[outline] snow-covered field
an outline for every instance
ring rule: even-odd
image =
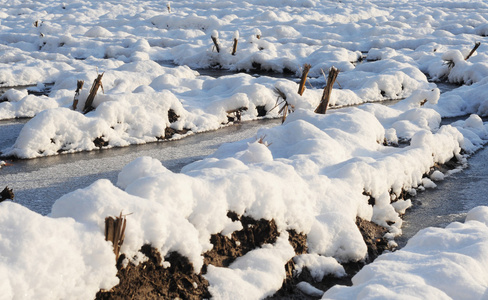
[[[296,255],[287,238],[289,228],[307,235],[308,257],[296,258],[298,264],[320,273],[342,274],[340,263],[363,260],[368,251],[355,222],[357,216],[389,228],[386,236],[394,248],[394,237],[401,234],[401,216],[412,202],[399,196],[431,187],[445,176],[432,168],[478,150],[488,139],[488,128],[479,117],[488,115],[488,4],[482,1],[329,1],[319,0],[180,1],[170,4],[160,1],[45,1],[41,3],[32,1],[0,1],[0,86],[34,85],[33,90],[43,91],[52,82],[48,96],[29,95],[26,89],[9,89],[0,99],[0,119],[30,117],[12,148],[2,149],[3,154],[28,158],[97,149],[94,140],[102,138],[108,148],[156,141],[165,136],[168,127],[195,132],[217,129],[227,122],[227,112],[245,107],[242,120],[254,120],[264,110],[267,117],[277,117],[275,87],[281,90],[294,109],[282,126],[262,129],[254,138],[220,147],[213,156],[186,166],[180,174],[172,173],[151,157],[141,157],[124,167],[115,186],[106,179],[61,197],[55,204],[49,216],[42,216],[12,202],[0,203],[0,296],[9,299],[93,298],[98,289],[109,289],[118,282],[111,244],[104,240],[104,218],[129,212],[125,240],[121,250],[136,262],[141,260],[140,246],[149,243],[164,255],[174,250],[187,257],[199,273],[203,263],[202,253],[211,249],[210,234],[230,234],[243,226],[227,217],[227,212],[275,221],[281,234],[276,243],[249,252],[227,268],[209,267],[206,275],[212,296],[217,299],[258,299],[271,295],[279,289],[285,277],[284,265]],[[469,221],[442,229],[430,229],[418,235],[401,251],[385,255],[355,276],[353,288],[334,288],[323,296],[332,299],[405,297],[463,299],[463,295],[484,295],[488,286],[486,260],[488,208],[478,208],[467,215]],[[323,90],[309,86],[300,97],[296,80],[251,75],[259,71],[288,72],[300,76],[303,64],[311,64],[310,79],[314,86],[324,85],[322,74],[334,65],[340,72],[329,104],[339,106],[394,99],[404,99],[390,108],[374,102],[322,114],[314,114]],[[93,79],[103,71],[103,91],[99,91],[90,113],[81,114]],[[201,76],[194,69],[211,67],[248,72],[217,78]],[[434,81],[446,81],[464,85],[441,95]],[[71,109],[77,80],[86,81],[76,110]],[[441,117],[465,115],[467,119],[440,127]],[[238,38],[237,53],[231,54],[233,39]],[[476,42],[482,42],[470,58],[466,58]],[[219,39],[220,53],[213,45],[211,37]],[[455,273],[451,269],[468,270],[477,266],[476,271]],[[374,207],[368,203],[370,195],[375,199]],[[168,67],[168,60],[180,66]]]

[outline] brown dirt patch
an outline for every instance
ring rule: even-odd
[[[365,261],[353,262],[342,264],[347,274],[345,277],[337,277],[330,275],[326,276],[319,282],[315,281],[310,272],[305,266],[299,275],[294,274],[295,265],[292,259],[285,266],[287,277],[284,281],[281,289],[272,296],[266,299],[320,299],[320,297],[314,297],[304,294],[301,290],[297,288],[297,284],[304,281],[321,290],[325,291],[337,284],[351,286],[352,284],[351,278],[366,264],[371,262],[381,254],[384,250],[388,249],[388,242],[383,237],[387,230],[377,224],[357,218],[356,223],[368,248],[368,255]],[[306,247],[306,236],[304,236],[305,240]],[[305,252],[297,253],[301,254]]]
[[[371,262],[375,260],[384,250],[389,250],[388,246],[388,242],[383,236],[387,233],[387,229],[381,226],[369,221],[364,220],[358,217],[357,218],[356,223],[360,231],[367,246],[368,250],[368,255],[366,259],[366,264]]]
[[[209,298],[208,287],[208,281],[200,274],[195,274],[192,266],[188,259],[175,252],[170,253],[165,257],[165,261],[169,262],[171,266],[167,268],[162,268],[161,263],[162,259],[158,251],[149,245],[144,245],[140,250],[148,257],[147,261],[136,266],[131,263],[125,268],[120,267],[125,255],[120,256],[118,267],[118,276],[121,282],[109,291],[101,291],[97,293],[96,299],[173,299],[177,298],[186,299],[198,299]]]
[[[237,258],[242,256],[252,250],[265,244],[271,244],[275,242],[279,234],[274,220],[269,221],[264,219],[256,220],[252,218],[244,216],[240,217],[236,214],[230,211],[227,216],[234,221],[240,221],[244,229],[233,232],[231,238],[229,238],[220,234],[213,234],[210,241],[214,246],[212,250],[204,253],[204,264],[203,273],[206,273],[206,267],[210,264],[219,267],[227,267]]]
[[[166,127],[165,129],[165,133],[164,137],[157,137],[158,140],[166,140],[170,139],[176,134],[184,135],[185,134],[190,130],[185,128],[181,130],[178,130],[170,127]]]

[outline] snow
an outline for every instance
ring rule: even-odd
[[[483,267],[488,259],[487,253],[488,239],[487,206],[474,208],[467,214],[465,223],[454,222],[445,228],[428,228],[421,231],[411,238],[403,249],[395,252],[382,255],[372,263],[366,266],[352,278],[353,287],[335,286],[326,292],[321,299],[385,299],[389,298],[402,299],[467,299],[483,299],[487,297],[488,281],[487,270]]]
[[[434,181],[440,181],[444,180],[445,176],[443,173],[437,170],[435,171],[430,175],[430,179]]]
[[[401,194],[434,187],[445,175],[431,168],[479,150],[488,141],[488,125],[479,117],[488,115],[488,73],[486,41],[469,60],[464,59],[477,40],[485,40],[488,5],[481,1],[262,1],[179,1],[174,3],[154,1],[61,2],[50,0],[39,3],[4,1],[0,11],[0,87],[14,87],[0,97],[0,119],[33,117],[23,128],[13,146],[2,150],[3,155],[31,158],[98,149],[93,140],[103,138],[107,148],[154,142],[166,137],[167,128],[199,132],[221,128],[228,120],[228,112],[243,108],[242,121],[259,119],[257,107],[264,107],[269,118],[279,117],[275,89],[280,89],[294,110],[280,127],[262,128],[253,138],[221,146],[213,155],[184,167],[180,173],[173,173],[152,157],[141,157],[128,164],[120,173],[116,185],[104,179],[58,198],[49,216],[42,216],[10,201],[0,203],[0,288],[7,299],[92,298],[99,289],[109,289],[118,282],[111,243],[104,241],[104,218],[122,213],[127,219],[126,237],[121,249],[133,263],[143,262],[140,246],[151,243],[163,256],[175,250],[189,259],[198,273],[203,265],[203,253],[211,249],[210,235],[220,233],[228,236],[243,226],[227,217],[228,212],[275,221],[280,235],[275,243],[249,251],[226,268],[210,266],[205,276],[210,283],[209,290],[215,299],[258,299],[273,295],[281,286],[286,274],[283,266],[293,258],[299,273],[305,266],[318,281],[326,275],[344,276],[342,263],[363,261],[368,251],[355,222],[357,217],[385,226],[389,245],[395,246],[394,237],[401,234],[402,216],[412,204],[411,199],[399,199]],[[444,229],[429,228],[416,235],[403,250],[383,255],[355,276],[352,288],[336,287],[324,294],[324,299],[387,298],[462,299],[465,294],[482,299],[488,286],[486,264],[488,207],[472,209],[464,224],[454,223]],[[312,113],[321,98],[324,81],[321,74],[334,65],[340,70],[330,101],[330,107],[345,107],[322,115]],[[253,75],[259,71],[286,72],[301,75],[303,64],[311,63],[310,82],[303,96],[298,95],[297,79]],[[103,72],[103,89],[98,92],[92,112],[81,114],[93,79]],[[288,229],[307,235],[308,253],[297,257],[288,241]],[[193,70],[212,67],[247,72],[216,78],[201,75]],[[77,80],[86,81],[76,110],[71,109]],[[463,86],[441,94],[435,82],[443,80]],[[53,84],[47,96],[37,96],[18,86],[32,85],[31,90],[43,90],[48,82]],[[318,295],[322,292],[302,282],[298,287],[307,294]],[[443,117],[468,116],[449,125],[440,125]],[[402,100],[391,106],[372,103],[390,99]],[[230,55],[233,39],[239,39],[237,54]],[[219,40],[220,54],[213,49],[212,37]],[[369,195],[375,199],[375,206],[369,205]],[[169,111],[178,116],[177,121],[170,118]],[[169,60],[179,66],[165,66]]]
[[[314,297],[320,297],[322,296],[324,292],[323,291],[316,288],[312,285],[307,282],[303,281],[299,283],[298,282],[297,286],[299,289],[307,295]]]
[[[212,299],[259,299],[271,296],[280,288],[286,276],[284,266],[294,255],[294,251],[288,241],[288,235],[284,234],[278,238],[274,245],[265,245],[238,258],[227,268],[220,268],[209,265],[207,274],[204,276],[210,283],[209,291],[213,295]]]
[[[323,277],[326,275],[333,275],[337,277],[342,277],[346,275],[346,273],[342,265],[339,264],[334,258],[330,257],[326,257],[314,254],[304,254],[297,256],[293,259],[296,265],[296,271],[299,275],[305,266],[308,269],[313,278],[318,282],[322,281]]]
[[[92,298],[101,289],[109,289],[119,282],[116,276],[115,258],[110,246],[98,230],[93,231],[87,228],[82,224],[70,218],[51,218],[42,216],[14,203],[7,201],[0,203],[0,274],[2,295],[3,299],[27,299],[31,298],[48,299],[56,299],[68,297],[75,299],[83,299]]]
[[[285,275],[283,265],[295,255],[286,238],[288,228],[307,234],[310,257],[298,258],[298,265],[309,267],[318,279],[328,272],[343,274],[337,262],[357,261],[366,258],[367,248],[355,224],[356,216],[373,221],[389,229],[389,239],[401,233],[402,221],[399,216],[410,204],[409,200],[390,203],[390,192],[398,196],[402,190],[423,186],[431,187],[433,181],[421,177],[436,163],[444,163],[461,152],[460,142],[466,138],[454,127],[447,125],[432,133],[427,125],[414,134],[410,145],[402,149],[383,145],[385,128],[369,109],[374,103],[362,108],[349,108],[326,115],[319,115],[304,109],[299,109],[289,116],[282,126],[260,130],[254,139],[223,145],[213,156],[186,166],[181,173],[174,173],[163,167],[159,161],[148,157],[141,157],[126,166],[119,174],[118,187],[105,180],[99,180],[87,188],[69,193],[56,201],[47,220],[67,219],[103,240],[104,217],[126,214],[128,221],[125,240],[121,251],[138,261],[138,251],[142,245],[149,243],[164,255],[175,250],[188,258],[198,273],[203,263],[202,253],[211,249],[210,235],[217,233],[227,235],[241,227],[226,216],[231,211],[257,218],[274,219],[281,234],[275,245],[264,246],[249,253],[232,264],[229,269],[211,267],[206,275],[211,284],[210,291],[217,298],[241,297],[260,298],[273,294],[280,287]],[[364,190],[377,199],[374,207],[369,206]],[[11,210],[20,206],[12,203],[4,207],[6,215],[14,215]],[[478,137],[475,132],[486,133],[483,125],[470,132]],[[251,294],[240,294],[251,287],[255,292]],[[460,125],[476,123],[469,119]],[[105,242],[105,248],[110,252],[110,245]],[[10,227],[7,220],[2,226]],[[268,263],[260,263],[265,257]],[[463,126],[466,131],[473,127]],[[6,268],[14,267],[7,263]],[[10,244],[8,237],[4,242]]]

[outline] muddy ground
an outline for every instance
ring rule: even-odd
[[[204,266],[199,274],[195,274],[192,266],[187,259],[175,252],[170,253],[163,259],[172,265],[166,269],[161,266],[162,257],[157,251],[149,245],[142,246],[141,251],[147,256],[148,260],[136,266],[130,263],[125,267],[121,266],[125,255],[120,256],[117,264],[120,283],[109,291],[101,291],[96,295],[96,299],[203,299],[212,297],[208,291],[208,281],[203,277],[209,264],[220,267],[227,267],[237,258],[262,245],[274,243],[279,235],[276,224],[273,220],[256,220],[229,212],[228,217],[235,221],[240,220],[244,226],[242,230],[234,232],[230,238],[217,234],[211,236],[211,242],[215,247],[204,254]],[[365,264],[372,261],[387,248],[387,242],[382,238],[387,230],[375,224],[358,218],[356,222],[368,247],[368,258],[363,262],[348,263],[344,265],[347,273],[346,277],[336,278],[332,276],[327,276],[320,282],[316,282],[305,267],[300,274],[296,274],[293,259],[284,266],[287,276],[281,289],[274,295],[267,299],[318,299],[302,293],[296,286],[300,281],[305,281],[320,289],[325,291],[336,284],[351,285],[351,279]],[[306,236],[289,230],[289,240],[297,255],[307,253]]]

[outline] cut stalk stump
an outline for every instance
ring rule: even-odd
[[[233,40],[234,40],[232,52],[232,55],[235,55],[237,50],[237,46],[239,37],[239,31],[235,31]]]
[[[212,33],[211,38],[214,44],[215,48],[218,54],[219,52],[220,54],[220,47],[218,41],[218,32],[214,30]]]
[[[232,55],[235,55],[237,50],[238,39],[236,38],[234,38],[233,48],[232,53]]]
[[[338,69],[334,67],[330,67],[329,74],[327,80],[327,84],[323,92],[320,104],[318,106],[315,110],[314,112],[317,113],[321,114],[325,114],[328,107],[333,86],[339,73]]]
[[[116,257],[117,262],[120,254],[120,249],[124,241],[125,236],[126,220],[126,216],[123,216],[121,211],[119,217],[109,217],[105,218],[105,241],[111,241],[113,245],[113,249]]]
[[[311,65],[309,64],[304,64],[301,79],[299,86],[298,93],[301,97],[302,96],[305,90],[305,85],[309,71],[311,67]]]
[[[95,109],[92,105],[98,90],[101,86],[103,92],[102,78],[104,74],[104,73],[98,75],[96,79],[94,81],[89,94],[85,103],[83,111],[83,114],[85,114]]]

